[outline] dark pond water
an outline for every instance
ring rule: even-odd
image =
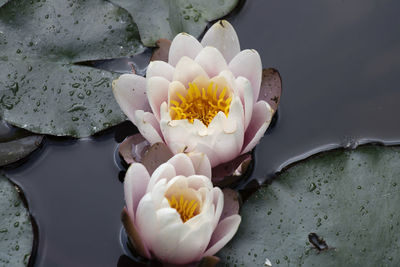
[[[400,71],[400,2],[393,0],[284,0],[280,1],[252,0],[245,3],[241,10],[229,18],[237,31],[243,48],[255,48],[261,55],[264,67],[273,67],[279,70],[282,76],[284,89],[276,123],[268,131],[255,151],[255,167],[251,177],[260,181],[267,179],[287,165],[317,152],[338,147],[355,147],[358,143],[373,142],[395,144],[400,141],[399,105],[400,97],[399,75]],[[120,213],[124,204],[122,185],[118,178],[120,169],[115,159],[115,153],[118,143],[127,132],[125,123],[94,138],[78,140],[47,138],[43,148],[35,153],[28,162],[16,169],[8,171],[9,176],[20,185],[26,194],[30,210],[38,225],[38,246],[33,266],[123,266],[127,261],[120,243]]]

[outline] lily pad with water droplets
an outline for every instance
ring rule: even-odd
[[[14,185],[2,174],[0,174],[0,255],[0,266],[14,266],[12,267],[25,266],[28,264],[32,249],[33,243],[33,231],[28,212],[21,199]]]
[[[25,130],[18,128],[10,126],[6,123],[4,121],[0,121],[0,166],[8,165],[26,157],[35,150],[39,148],[43,139],[43,135],[33,135],[29,132]]]
[[[85,137],[121,122],[126,119],[113,97],[111,83],[115,75],[109,72],[72,64],[76,62],[125,56],[130,55],[141,49],[137,29],[129,14],[124,10],[106,1],[100,0],[74,1],[55,0],[51,1],[27,1],[11,0],[8,4],[0,7],[0,89],[0,116],[8,122],[36,133],[64,136]]]
[[[286,170],[269,185],[258,190],[244,205],[241,210],[242,222],[236,236],[218,255],[223,263],[219,266],[263,266],[267,259],[274,266],[397,266],[400,261],[400,196],[399,192],[400,180],[400,147],[378,147],[370,146],[359,148],[353,151],[336,151],[324,153],[306,160]],[[324,248],[316,243],[323,238],[329,248],[319,251],[317,247]],[[313,240],[309,240],[309,233],[315,233]]]
[[[171,40],[180,32],[186,32],[198,38],[206,27],[209,22],[215,20],[224,16],[234,9],[239,0],[203,0],[201,1],[187,0],[111,0],[110,1],[126,9],[131,14],[133,19],[138,26],[142,42],[147,46],[155,46],[156,42],[161,38],[165,38]]]

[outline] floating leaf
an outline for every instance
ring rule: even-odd
[[[400,183],[400,148],[375,147],[370,146],[351,151],[337,151],[321,154],[291,167],[273,181],[271,185],[259,189],[244,205],[241,211],[242,222],[238,232],[231,243],[220,252],[219,256],[226,266],[262,266],[268,260],[275,266],[396,266],[400,259],[400,215],[399,211],[400,201],[399,187]],[[326,242],[328,249],[319,251],[309,240],[309,233],[314,233]]]
[[[110,87],[113,75],[108,72],[83,66],[72,65],[74,62],[124,56],[134,53],[140,46],[136,26],[126,11],[106,1],[98,0],[91,0],[74,2],[61,0],[45,1],[26,1],[12,0],[7,4],[0,8],[0,69],[0,116],[11,124],[39,133],[80,137],[88,136],[123,121],[125,117],[115,101]]]
[[[21,199],[14,185],[2,174],[0,174],[0,218],[1,216],[0,225],[0,266],[11,266],[15,267],[27,265],[29,260],[33,244],[33,231],[28,212]]]
[[[4,121],[0,121],[0,167],[17,161],[27,156],[39,147],[44,137],[40,135],[33,135],[29,132],[25,130],[13,127],[11,127],[6,123]]]
[[[198,38],[204,30],[209,22],[217,19],[228,14],[237,4],[239,0],[218,0],[220,1],[208,0],[197,1],[191,0],[127,0],[109,0],[112,2],[126,9],[131,15],[138,27],[142,42],[147,46],[155,46],[157,40],[164,38],[172,40],[175,35],[181,32],[186,32]]]

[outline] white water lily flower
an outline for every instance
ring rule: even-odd
[[[207,157],[203,154],[190,158],[185,154],[181,153],[174,156],[168,161],[157,168],[151,176],[142,164],[134,163],[130,166],[125,177],[124,186],[127,218],[128,222],[124,222],[125,227],[137,251],[145,257],[149,258],[153,255],[163,263],[184,264],[200,261],[203,257],[211,256],[221,249],[235,234],[242,219],[233,207],[238,206],[231,204],[237,200],[228,197],[224,201],[224,195],[218,187],[213,187],[210,179],[211,167]]]
[[[193,151],[205,153],[210,160],[212,167],[229,161],[240,155],[252,150],[264,134],[271,120],[273,111],[267,102],[262,100],[258,101],[262,76],[262,64],[259,54],[254,50],[245,50],[241,51],[237,35],[231,24],[224,20],[216,23],[207,31],[201,43],[192,36],[184,33],[178,34],[171,43],[168,63],[161,61],[154,61],[149,64],[147,71],[146,78],[133,74],[124,74],[113,82],[113,90],[115,97],[121,108],[128,117],[137,127],[142,135],[152,144],[164,141],[174,154]]]

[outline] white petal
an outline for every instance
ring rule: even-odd
[[[148,101],[153,112],[153,113],[158,121],[160,120],[160,107],[163,102],[168,100],[168,91],[170,83],[168,80],[162,77],[152,77],[147,79],[147,93]]]
[[[196,56],[195,60],[207,73],[209,77],[213,77],[218,75],[221,71],[229,69],[225,59],[219,50],[214,47],[206,46],[208,47],[203,48],[200,53]]]
[[[182,175],[187,177],[195,174],[195,170],[194,169],[193,164],[189,157],[182,153],[178,153],[180,154],[177,154],[167,161],[175,167],[176,175]]]
[[[158,181],[162,179],[166,179],[168,181],[167,182],[171,179],[176,176],[176,174],[175,169],[173,165],[169,163],[164,163],[160,165],[153,173],[148,184],[147,190],[148,192],[152,190],[154,186]]]
[[[243,146],[244,147],[241,153],[242,154],[246,153],[252,150],[259,141],[263,136],[265,132],[269,125],[272,118],[272,110],[267,102],[263,101],[259,101],[254,105],[252,117],[248,128],[245,134]]]
[[[213,191],[213,202],[215,209],[214,221],[213,225],[213,229],[215,229],[218,223],[223,210],[224,202],[224,196],[220,188],[216,187],[214,187],[212,191]]]
[[[131,217],[132,220],[134,220],[134,215],[136,211],[139,202],[141,198],[145,195],[147,186],[149,182],[150,178],[149,174],[146,169],[142,164],[134,163],[128,168],[125,178],[124,183],[124,190],[125,200],[127,208],[128,213]]]
[[[222,163],[227,162],[233,159],[240,154],[241,149],[243,145],[244,133],[244,114],[243,107],[239,98],[235,97],[232,102],[229,113],[228,118],[217,114],[217,115],[210,124],[209,127],[221,127],[222,125],[223,131],[221,132],[216,132],[214,142],[211,148],[215,151],[216,157],[220,160],[216,162],[211,162],[212,168]],[[208,158],[210,156],[207,154]]]
[[[122,111],[126,114],[128,118],[132,121],[134,117],[134,111],[139,110],[149,111],[150,107],[147,100],[146,91],[146,79],[140,76],[132,74],[122,74],[118,79],[114,80],[112,84],[112,88],[114,96]]]
[[[195,189],[193,190],[198,190],[202,187],[208,188],[210,191],[213,187],[213,186],[210,178],[202,175],[194,175],[187,177],[187,179],[188,187]]]
[[[211,238],[212,232],[212,228],[211,223],[204,223],[199,226],[193,229],[180,241],[176,250],[173,257],[175,264],[183,264],[201,260],[203,254],[208,245]]]
[[[211,171],[211,167],[210,162],[206,154],[202,153],[201,153],[192,152],[187,154],[191,160],[193,164],[195,171],[195,173],[199,175],[203,175],[211,179],[212,175]]]
[[[135,222],[137,223],[138,230],[141,236],[143,241],[146,245],[151,251],[151,245],[157,234],[158,230],[158,220],[156,214],[156,210],[150,194],[148,193],[141,199],[138,205],[136,213],[136,218]]]
[[[177,64],[175,70],[173,77],[174,82],[175,81],[179,81],[186,87],[188,87],[188,83],[193,81],[196,77],[201,76],[207,77],[208,79],[208,76],[204,69],[197,63],[192,59],[188,57],[182,57]]]
[[[238,215],[233,215],[231,216],[226,218],[218,224],[217,228],[215,229],[210,242],[209,247],[205,253],[204,252],[204,256],[211,256],[215,254],[230,241],[237,231],[238,228],[241,220],[241,217]]]
[[[173,66],[175,66],[181,58],[185,56],[194,59],[201,50],[203,47],[199,42],[197,39],[190,35],[185,33],[179,33],[173,40],[170,47],[169,54],[169,61],[168,63]]]
[[[143,112],[142,110],[138,110],[134,112],[134,117],[132,121],[137,127],[139,131],[143,136],[151,145],[159,142],[163,142],[163,139],[161,138],[161,134],[159,122],[153,114],[148,112]]]
[[[250,81],[245,78],[241,76],[236,79],[236,85],[235,85],[239,93],[239,97],[241,98],[242,103],[244,107],[244,129],[246,130],[250,122],[252,116],[253,110],[253,91]]]
[[[229,68],[236,77],[242,76],[248,79],[251,83],[253,90],[253,102],[255,102],[258,98],[261,83],[262,75],[262,66],[261,59],[257,51],[248,49],[242,51],[233,58],[229,64]]]
[[[175,252],[180,240],[184,234],[188,232],[187,226],[182,223],[180,216],[177,211],[171,208],[165,208],[157,211],[157,216],[159,223],[159,228],[155,234],[157,234],[152,244],[152,251],[161,261],[166,262],[171,262],[171,256]]]
[[[174,67],[167,63],[163,61],[158,60],[156,61],[151,61],[148,66],[147,69],[146,74],[146,78],[148,79],[152,77],[157,77],[155,76],[163,77],[170,81],[172,81],[172,79],[174,71]]]
[[[218,49],[222,53],[225,58],[227,62],[230,62],[233,57],[240,52],[240,46],[237,34],[232,26],[227,20],[221,20],[216,23],[207,31],[202,40],[201,43],[204,47],[207,46],[212,46]]]

